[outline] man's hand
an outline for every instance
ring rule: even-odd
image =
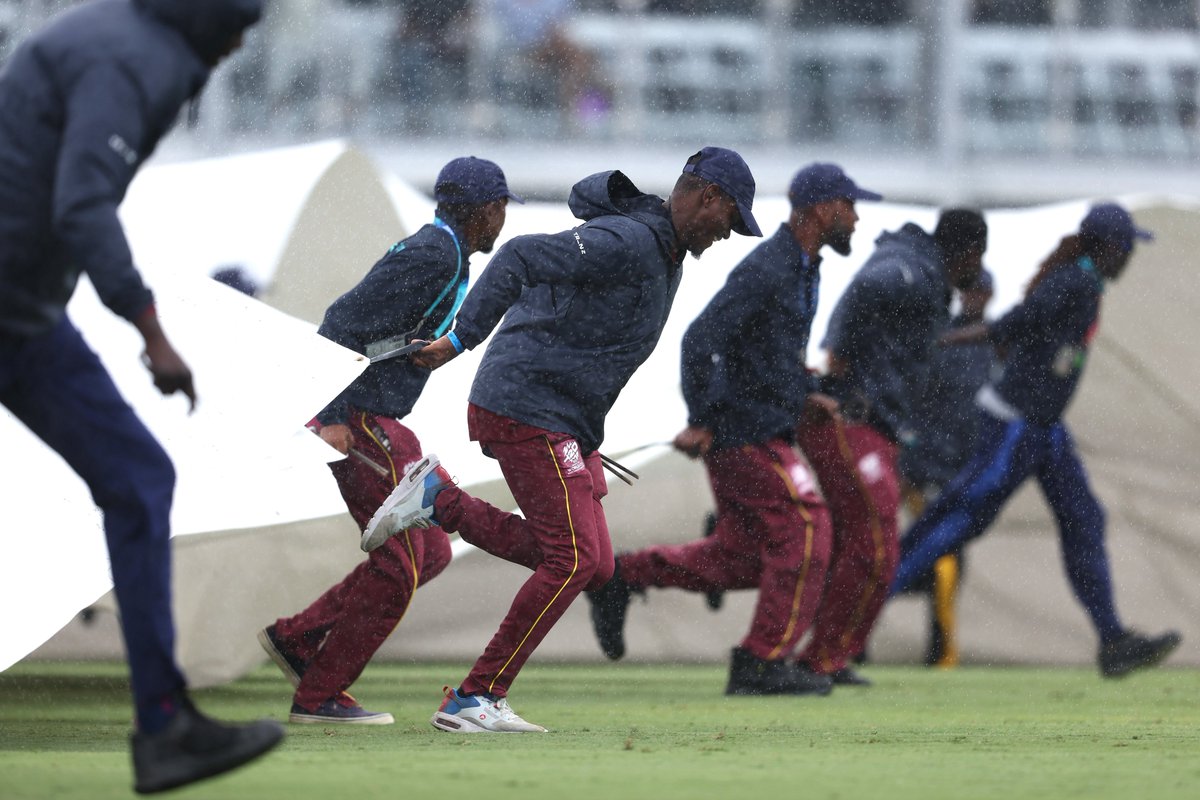
[[[713,435],[709,429],[696,426],[690,426],[678,434],[673,441],[673,446],[691,458],[704,457],[712,447]]]
[[[414,365],[432,370],[443,365],[457,356],[458,352],[447,336],[442,336],[422,349],[411,354],[409,358]]]
[[[321,427],[318,434],[325,443],[344,454],[349,454],[354,442],[352,430],[345,424],[338,423]]]
[[[194,411],[197,399],[191,370],[170,344],[160,326],[153,305],[135,320],[134,324],[142,334],[145,341],[143,360],[153,378],[154,385],[165,395],[170,395],[181,390],[190,400],[190,411]]]
[[[828,395],[820,393],[812,393],[806,397],[800,420],[800,426],[820,425],[828,423],[836,419],[839,412],[839,405],[836,399]]]

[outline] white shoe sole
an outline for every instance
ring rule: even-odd
[[[271,641],[265,628],[259,630],[257,634],[257,639],[262,648],[290,682],[294,688],[298,688],[301,678],[293,669],[283,655],[278,650]]]
[[[496,730],[482,726],[469,719],[438,711],[433,716],[430,721],[435,728],[446,732],[463,734],[480,733],[520,733],[549,732],[545,728],[528,723],[531,727],[526,730]]]
[[[388,725],[394,723],[394,718],[392,714],[384,712],[379,712],[366,717],[350,718],[339,718],[309,714],[289,713],[288,723],[299,724],[323,724],[346,725]]]
[[[438,458],[435,454],[428,454],[404,475],[396,487],[376,511],[363,532],[360,544],[361,549],[365,552],[370,552],[381,546],[390,538],[401,531],[413,527],[430,527],[428,516],[416,515],[414,519],[399,518],[394,515],[396,508],[410,499],[414,492],[424,492],[424,478],[441,464]]]

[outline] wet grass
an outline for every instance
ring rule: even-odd
[[[572,800],[775,797],[910,800],[937,798],[1192,798],[1200,795],[1200,671],[1164,669],[1117,681],[1103,681],[1088,669],[967,668],[943,673],[916,668],[874,667],[864,671],[876,681],[870,689],[840,689],[828,698],[724,698],[725,671],[717,666],[535,665],[526,668],[510,699],[520,714],[553,730],[549,735],[458,736],[437,732],[428,723],[443,684],[460,678],[466,665],[371,665],[354,690],[367,708],[393,711],[397,725],[376,727],[291,726],[284,746],[255,767],[174,793],[178,797],[334,800],[338,798],[568,798]],[[0,798],[111,798],[131,796],[127,741],[130,713],[121,665],[26,663],[0,674]],[[265,667],[231,686],[196,692],[197,704],[215,716],[237,719],[285,715],[291,690],[277,673]]]

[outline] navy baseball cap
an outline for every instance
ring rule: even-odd
[[[751,211],[755,192],[755,181],[747,164],[737,152],[725,148],[708,146],[690,157],[682,172],[693,174],[718,186],[735,201],[741,219],[731,227],[741,235],[761,237],[762,232]]]
[[[793,178],[789,191],[789,199],[793,208],[802,208],[837,199],[862,200],[878,201],[882,199],[882,195],[862,188],[846,175],[842,168],[835,164],[817,162],[800,169]]]
[[[1154,238],[1151,232],[1137,227],[1128,211],[1114,203],[1100,203],[1091,208],[1081,223],[1080,234],[1115,243],[1123,247],[1126,252],[1132,250],[1135,239],[1150,240]]]
[[[434,198],[438,203],[465,204],[479,205],[506,197],[523,204],[525,200],[508,189],[504,173],[498,165],[488,160],[471,156],[457,158],[447,163],[438,174],[435,185]]]

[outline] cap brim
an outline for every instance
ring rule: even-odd
[[[739,222],[733,225],[732,228],[736,233],[746,236],[762,237],[762,232],[749,207],[738,200],[736,203],[740,218]]]
[[[881,194],[868,190],[856,186],[854,193],[850,199],[854,200],[879,201],[884,198]]]
[[[1134,227],[1134,235],[1135,239],[1147,241],[1155,240],[1154,234],[1147,230]]]
[[[516,194],[510,190],[506,190],[505,196],[507,196],[511,200],[519,204],[523,204],[526,202],[524,198]]]

